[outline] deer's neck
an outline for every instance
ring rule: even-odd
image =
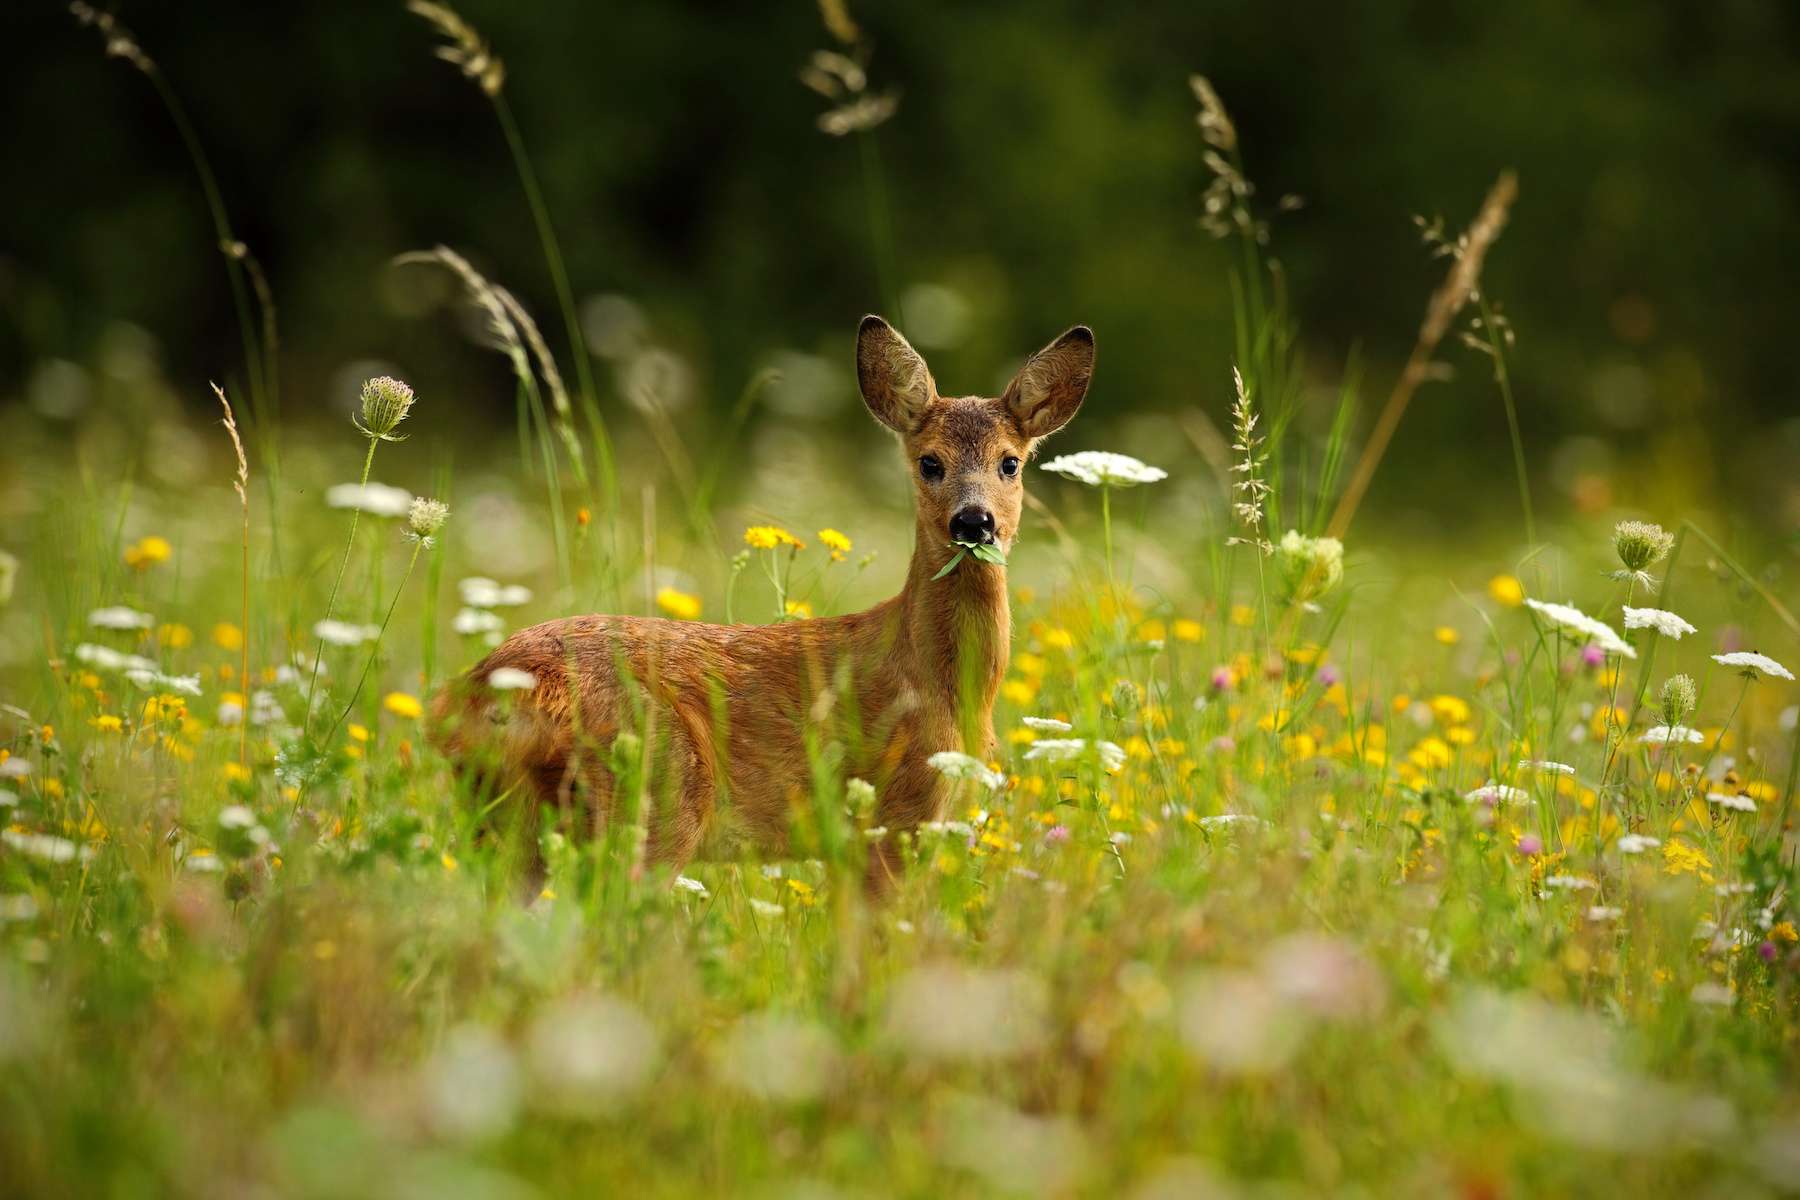
[[[947,705],[966,736],[988,733],[992,705],[1008,663],[1010,644],[1010,619],[1005,568],[966,556],[947,577],[933,578],[955,554],[939,531],[919,528],[904,590],[900,596],[912,666],[922,688],[938,704]]]

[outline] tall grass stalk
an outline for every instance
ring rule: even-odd
[[[247,743],[249,720],[248,699],[252,686],[249,670],[251,629],[250,618],[250,514],[247,493],[249,475],[246,455],[231,406],[223,390],[215,382],[212,387],[223,409],[223,421],[236,455],[237,471],[232,485],[240,502],[241,520],[240,606],[241,658],[239,668],[239,687],[246,700],[240,720],[239,753],[239,766],[248,765]]]

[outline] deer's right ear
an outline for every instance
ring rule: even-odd
[[[935,384],[923,359],[903,337],[878,315],[864,317],[859,328],[856,357],[859,388],[865,404],[873,415],[886,426],[904,435],[913,433],[936,395]]]

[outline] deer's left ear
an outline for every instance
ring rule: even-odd
[[[1075,326],[1027,360],[1003,395],[1004,402],[1028,438],[1042,438],[1061,428],[1075,415],[1086,393],[1094,366],[1095,346],[1092,331],[1084,326]]]

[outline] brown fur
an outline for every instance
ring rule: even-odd
[[[544,804],[585,815],[595,830],[612,817],[615,801],[606,750],[622,728],[644,735],[673,800],[653,815],[646,858],[678,868],[700,853],[723,853],[737,840],[777,856],[787,849],[791,816],[811,795],[805,732],[827,722],[844,743],[843,774],[870,780],[878,791],[876,823],[897,834],[940,816],[946,789],[926,760],[937,750],[959,750],[985,757],[995,749],[990,710],[1008,662],[1010,625],[1005,569],[969,557],[947,578],[932,580],[954,552],[947,530],[952,514],[973,505],[993,513],[995,541],[1003,552],[1013,546],[1023,497],[1023,474],[1002,476],[1003,458],[1028,459],[1037,439],[1066,423],[1082,401],[1093,362],[1092,334],[1078,326],[1031,359],[1001,398],[942,398],[918,353],[883,321],[870,316],[859,331],[857,365],[862,394],[873,415],[900,434],[916,488],[915,549],[900,595],[859,614],[760,626],[726,626],[626,616],[588,615],[547,622],[516,633],[434,700],[433,739],[464,772],[485,779],[497,790],[524,786],[528,832]],[[502,666],[531,672],[537,686],[503,701],[484,681]],[[891,835],[871,856],[870,887],[883,891],[898,863]],[[924,480],[917,463],[928,454],[943,464],[942,479]]]

